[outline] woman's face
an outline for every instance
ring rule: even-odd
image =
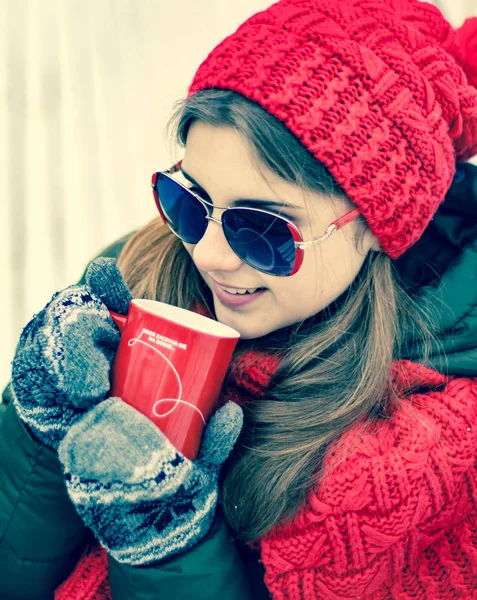
[[[244,340],[257,338],[305,319],[321,311],[346,290],[358,273],[370,248],[379,249],[379,245],[367,227],[364,232],[362,248],[356,250],[355,235],[365,226],[354,221],[332,235],[328,240],[305,249],[303,264],[294,276],[280,277],[263,274],[244,263],[232,250],[225,239],[221,224],[209,221],[205,235],[196,245],[184,244],[205,282],[212,292],[217,320],[236,329]],[[275,208],[298,226],[305,241],[322,234],[330,223],[354,207],[347,199],[327,197],[319,193],[310,191],[285,181],[261,164],[259,173],[256,165],[258,161],[248,143],[230,127],[216,127],[197,121],[189,129],[182,169],[203,188],[199,193],[218,206],[227,207],[239,199],[263,199],[283,203],[283,208]],[[253,295],[245,305],[233,305],[233,297],[225,291],[217,290],[217,286],[247,289],[264,288],[263,293]],[[220,219],[223,209],[215,208],[211,216]]]

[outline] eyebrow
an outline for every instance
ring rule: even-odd
[[[266,207],[266,206],[270,207],[289,208],[293,209],[302,210],[303,207],[294,204],[282,202],[263,199],[247,198],[248,199],[238,199],[232,202],[232,206],[245,205],[250,205]],[[202,186],[199,185],[181,166],[181,171],[183,175],[188,181],[201,190],[209,196]]]

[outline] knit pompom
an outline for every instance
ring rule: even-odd
[[[477,154],[477,16],[466,20],[462,26],[456,32],[456,40],[459,46],[458,54],[456,59],[467,77],[468,84],[466,88],[462,88],[459,92],[461,106],[463,119],[461,137],[455,141],[456,158],[460,161],[466,161]]]
[[[457,38],[460,48],[461,53],[460,57],[462,67],[467,76],[469,83],[477,89],[477,17],[467,18],[461,27],[456,32]]]

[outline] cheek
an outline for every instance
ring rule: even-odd
[[[319,278],[319,288],[331,301],[335,299],[345,291],[353,282],[358,275],[366,257],[357,251],[354,239],[350,236],[337,235],[335,240],[328,240],[329,243],[323,255],[323,263],[318,270],[320,274]]]
[[[198,272],[208,287],[212,290],[212,284],[209,279],[206,273],[200,270],[195,264],[193,254],[194,250],[196,246],[195,244],[188,244],[183,242],[183,246],[190,256]]]
[[[307,314],[315,309],[315,307],[320,305],[324,290],[320,279],[316,275],[316,269],[312,263],[310,266],[304,262],[296,275],[288,278],[281,278],[274,283],[270,283],[270,287],[273,293],[276,302],[286,312],[295,315],[303,313]]]
[[[331,247],[329,253],[319,248],[306,252],[302,266],[296,275],[290,278],[286,285],[279,285],[276,289],[277,301],[282,303],[295,313],[302,313],[308,316],[322,310],[339,296],[350,284],[355,274],[355,267],[351,266],[344,253],[344,247],[339,248],[339,252],[335,255]]]
[[[323,292],[326,279],[327,264],[319,247],[308,249],[305,253],[304,259],[300,269],[296,275],[292,279],[292,285],[296,290],[296,295],[299,299],[303,294],[307,300],[312,296],[315,297]]]

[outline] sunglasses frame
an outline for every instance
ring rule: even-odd
[[[341,228],[355,219],[361,214],[359,209],[352,209],[343,216],[335,220],[326,228],[325,233],[305,242],[301,233],[298,227],[291,221],[287,218],[274,212],[258,208],[248,207],[220,207],[212,203],[207,202],[184,185],[172,177],[173,174],[181,170],[182,160],[174,164],[169,170],[156,172],[152,175],[151,184],[155,203],[159,213],[163,221],[180,240],[181,238],[170,227],[161,206],[157,189],[157,180],[159,175],[165,176],[184,189],[201,203],[204,207],[207,214],[205,219],[222,225],[222,221],[209,215],[208,206],[215,208],[223,209],[224,211],[240,209],[263,213],[280,219],[286,223],[292,236],[296,251],[295,254],[295,260],[292,271],[289,275],[279,275],[267,272],[250,265],[253,268],[268,275],[283,277],[291,276],[297,273],[301,266],[304,258],[304,250],[312,245],[326,241],[333,233]],[[244,262],[242,258],[238,257]]]

